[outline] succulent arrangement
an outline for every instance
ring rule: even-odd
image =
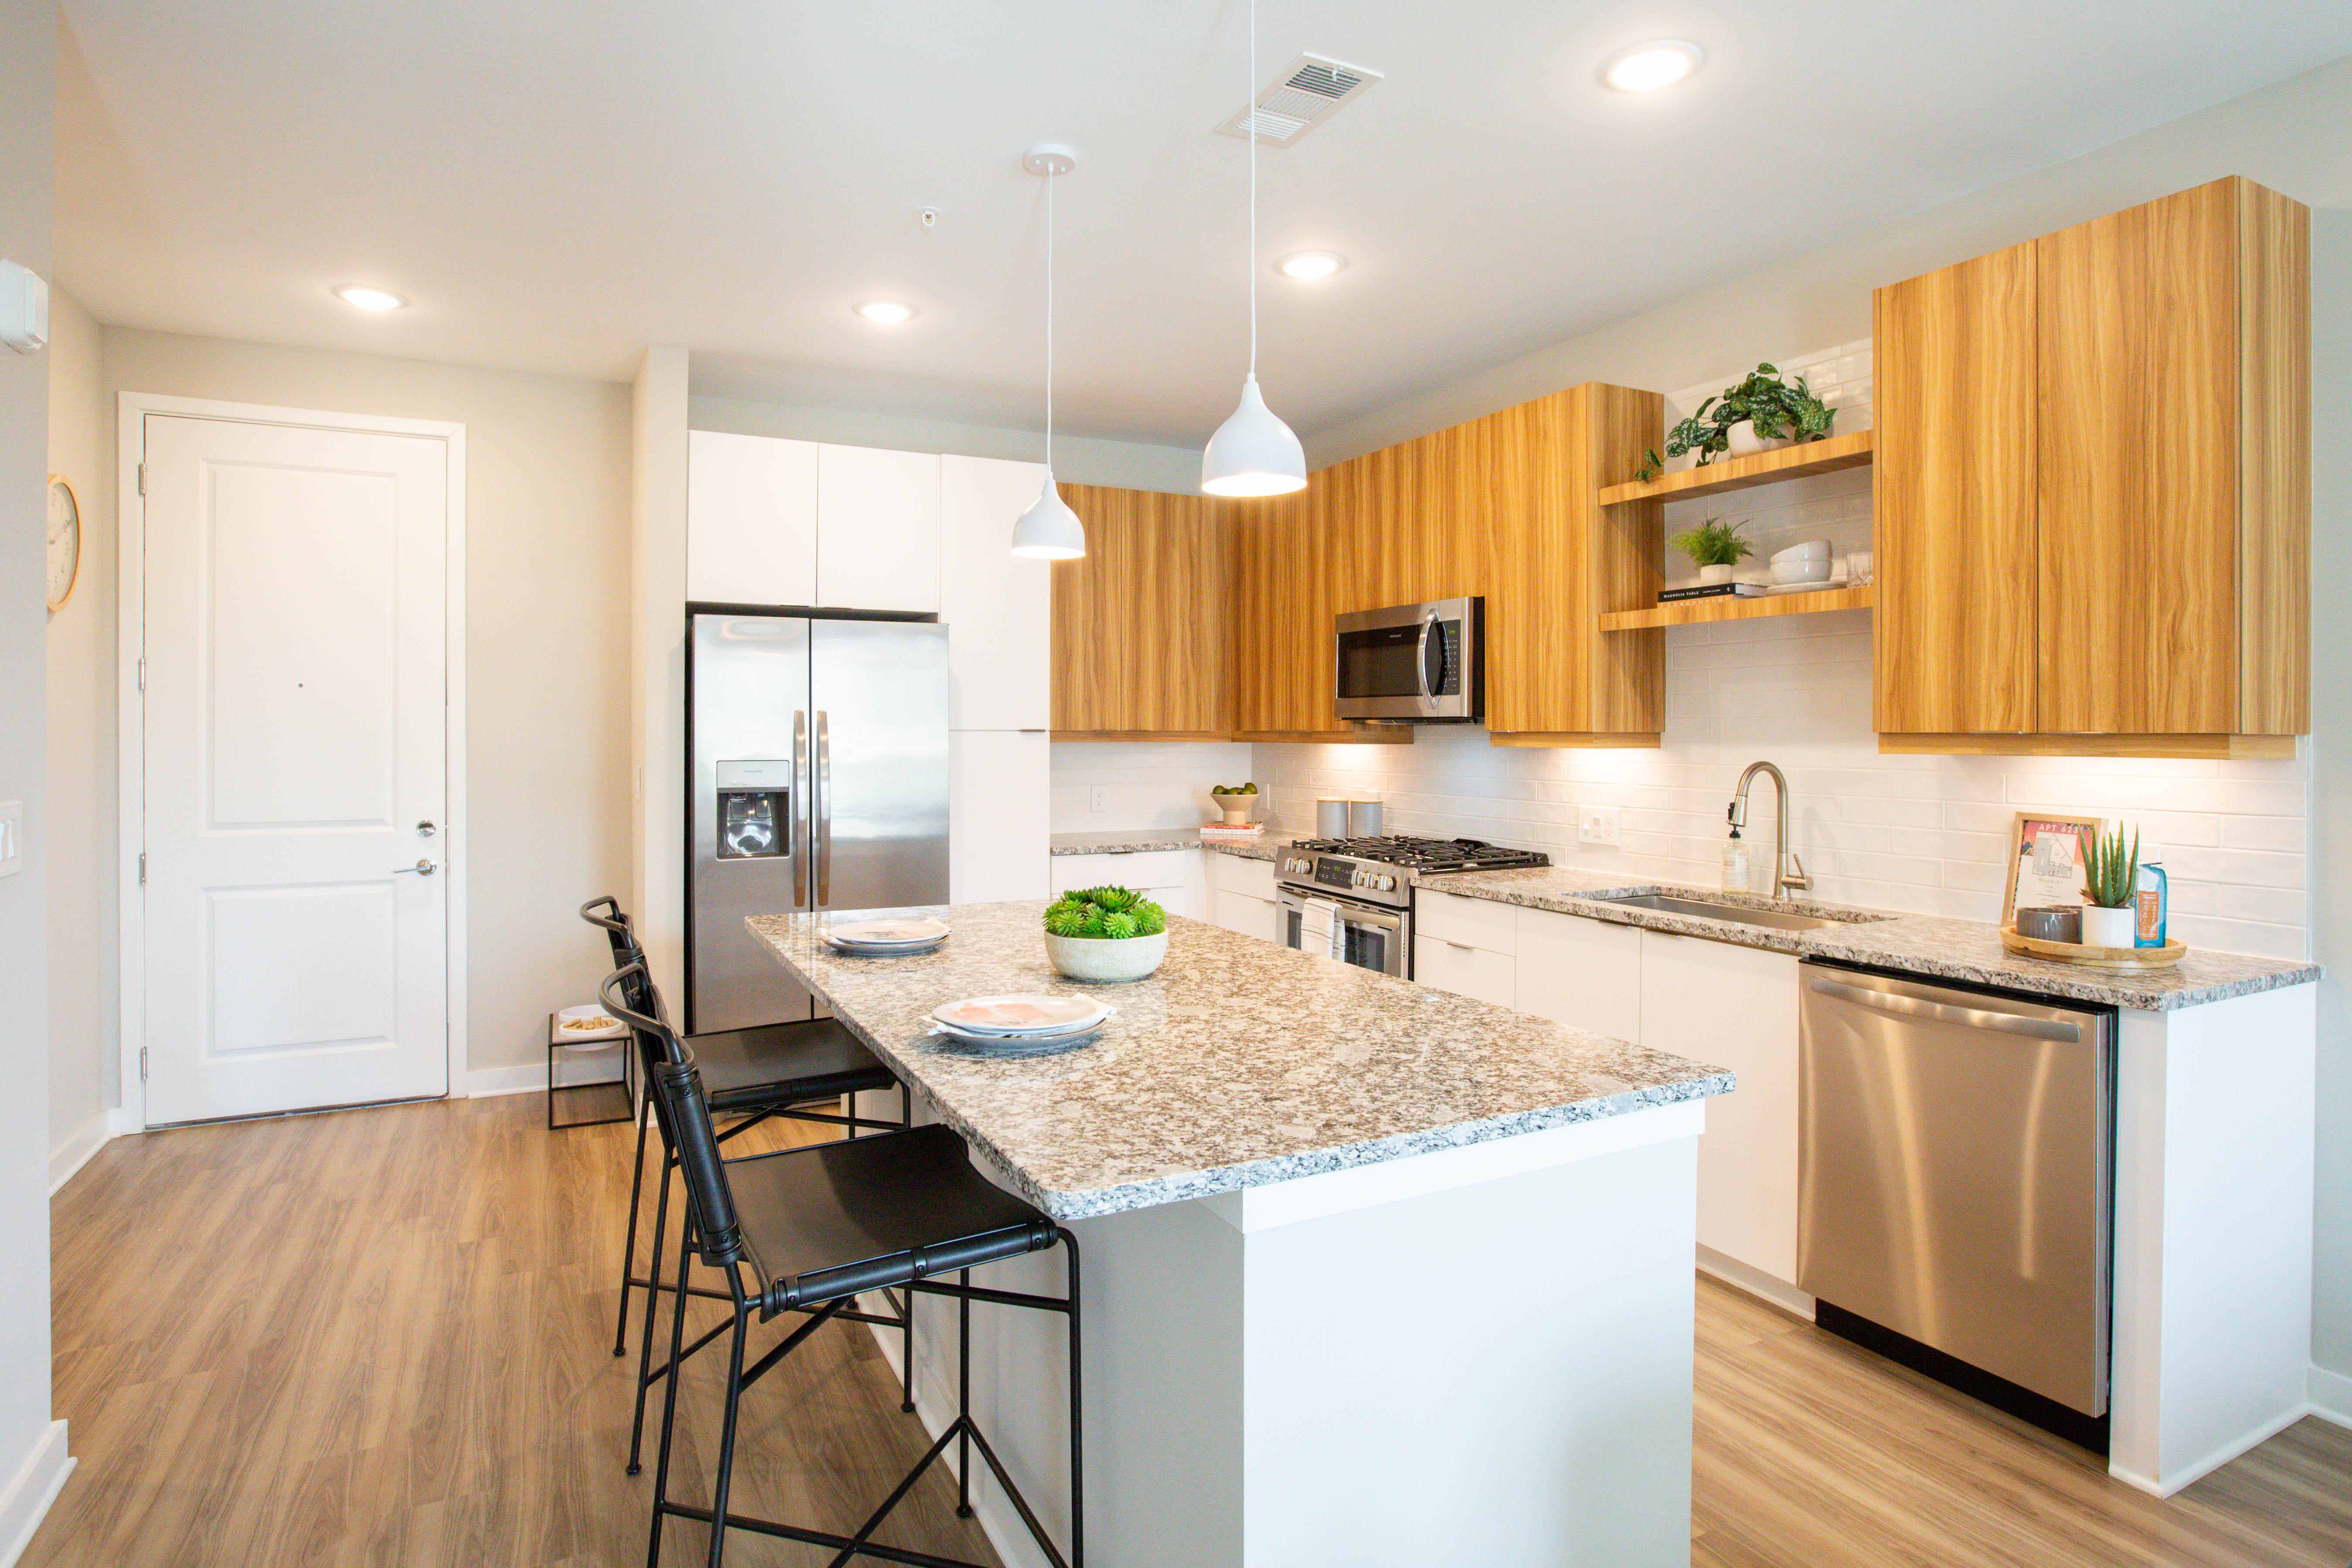
[[[1785,383],[1775,366],[1764,362],[1738,383],[1703,402],[1697,410],[1669,431],[1666,452],[1670,457],[1696,451],[1700,467],[1728,450],[1731,426],[1751,421],[1756,437],[1764,440],[1790,437],[1801,443],[1823,439],[1831,434],[1835,412],[1811,393],[1804,377],[1799,375],[1793,385]]]
[[[1675,536],[1669,542],[1688,556],[1696,566],[1734,565],[1753,552],[1753,545],[1738,534],[1748,519],[1727,524],[1720,518],[1708,518],[1697,527]]]
[[[1260,792],[1254,782],[1246,782],[1239,786],[1212,785],[1210,793],[1215,796],[1255,795]]]
[[[1044,914],[1045,931],[1059,937],[1100,940],[1122,940],[1160,934],[1167,929],[1165,910],[1136,890],[1118,886],[1106,886],[1064,893]]]
[[[2136,829],[2127,846],[2120,823],[2112,834],[2094,832],[2084,840],[2086,902],[2097,907],[2118,910],[2131,904],[2136,890],[2139,853],[2139,836]]]

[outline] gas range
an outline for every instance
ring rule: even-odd
[[[1477,840],[1389,836],[1377,837],[1300,840],[1284,848],[1276,863],[1277,877],[1302,890],[1328,890],[1401,908],[1410,905],[1411,875],[1548,866],[1550,860],[1544,853],[1506,848]]]

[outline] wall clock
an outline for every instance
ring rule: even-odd
[[[47,607],[52,614],[65,605],[77,582],[81,545],[81,529],[78,500],[68,482],[63,477],[51,475],[47,493],[47,542],[46,590]]]

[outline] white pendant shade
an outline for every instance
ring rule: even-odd
[[[1246,377],[1237,409],[1214,433],[1203,452],[1202,489],[1209,494],[1234,497],[1259,497],[1292,492],[1306,487],[1307,472],[1302,445],[1292,430],[1267,407],[1254,373]]]
[[[1086,554],[1085,532],[1081,520],[1060,498],[1055,481],[1049,468],[1039,497],[1017,520],[1010,550],[1016,555],[1050,560],[1080,558]]]

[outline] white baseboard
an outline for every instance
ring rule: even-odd
[[[68,1452],[66,1420],[51,1421],[0,1495],[0,1568],[14,1568],[77,1462]]]
[[[114,1112],[100,1111],[89,1119],[53,1149],[49,1164],[50,1184],[49,1193],[52,1197],[77,1173],[116,1132],[113,1123]]]
[[[548,1086],[547,1068],[543,1060],[508,1067],[475,1069],[467,1074],[465,1092],[466,1097],[488,1097],[544,1091]],[[595,1080],[583,1078],[573,1082],[568,1081],[563,1087],[584,1087]],[[611,1079],[600,1081],[620,1081],[617,1070]],[[567,1065],[559,1060],[559,1068]]]
[[[2308,1402],[2300,1402],[2263,1424],[2227,1442],[2202,1458],[2175,1468],[2161,1480],[2121,1468],[2110,1461],[2108,1475],[2158,1499],[2169,1498],[2285,1430],[2307,1415],[2316,1413]]]
[[[2341,1426],[2352,1428],[2352,1377],[2315,1364],[2310,1371],[2307,1398],[2311,1414]]]
[[[1791,1284],[1702,1245],[1696,1248],[1696,1266],[1699,1270],[1747,1292],[1810,1322],[1815,1319],[1815,1298]]]

